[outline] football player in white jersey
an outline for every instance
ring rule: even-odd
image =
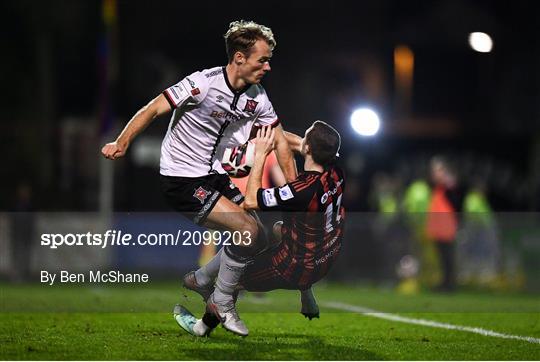
[[[214,228],[240,232],[245,236],[240,245],[225,246],[211,266],[219,268],[215,291],[209,298],[214,312],[225,328],[238,335],[248,335],[248,329],[238,316],[233,298],[234,291],[248,260],[264,245],[258,245],[259,230],[256,219],[241,208],[244,197],[231,181],[221,166],[217,153],[220,148],[241,145],[247,141],[252,127],[270,125],[275,129],[276,155],[288,183],[296,178],[296,170],[291,151],[278,118],[260,82],[271,69],[269,62],[276,43],[271,29],[253,22],[241,20],[231,23],[225,37],[228,65],[193,73],[167,89],[135,114],[114,142],[106,144],[102,149],[103,157],[114,160],[124,156],[130,144],[156,117],[173,111],[168,130],[161,147],[160,169],[161,187],[168,201],[174,209],[187,215],[199,224]],[[192,273],[183,278],[193,287],[205,284]]]

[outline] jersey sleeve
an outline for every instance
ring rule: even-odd
[[[200,72],[196,72],[181,80],[181,81],[164,90],[163,94],[169,103],[172,109],[178,108],[188,104],[195,105],[202,102],[208,92],[208,82],[205,76]]]
[[[280,123],[277,115],[265,91],[263,95],[264,104],[262,109],[258,116],[255,124],[258,126],[264,126],[271,125],[273,129]]]
[[[283,186],[265,189],[259,189],[257,195],[257,200],[259,209],[264,210],[289,211],[296,211],[307,210],[307,206],[316,195],[316,179],[308,180],[294,181]]]

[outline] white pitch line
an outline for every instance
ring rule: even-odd
[[[485,336],[496,337],[500,338],[520,340],[532,343],[540,344],[540,339],[535,337],[513,335],[501,333],[481,328],[456,325],[446,323],[442,323],[428,320],[404,317],[395,314],[380,312],[364,307],[335,302],[329,302],[327,303],[322,303],[323,306],[335,309],[363,314],[363,315],[399,322],[413,324],[443,329],[463,331],[479,334]]]

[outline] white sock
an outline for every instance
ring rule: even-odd
[[[210,328],[201,320],[203,319],[198,319],[196,323],[194,324],[193,329],[194,333],[198,336],[203,336],[207,333]]]
[[[219,271],[221,256],[223,249],[220,249],[212,259],[204,266],[198,269],[195,273],[195,278],[198,285],[203,286],[209,285],[216,277]]]
[[[242,262],[231,258],[226,252],[223,252],[221,256],[221,262],[213,296],[214,301],[219,304],[225,304],[233,300],[233,294],[242,276],[247,262]]]

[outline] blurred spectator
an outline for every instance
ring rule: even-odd
[[[387,174],[383,172],[378,172],[373,177],[369,196],[372,209],[377,211],[375,222],[372,225],[372,230],[375,241],[374,247],[379,260],[377,267],[379,277],[385,280],[396,280],[395,266],[402,256],[408,252],[409,243],[405,240],[403,226],[399,217],[399,207],[400,179]]]
[[[464,216],[464,220],[463,237],[459,244],[458,253],[459,258],[458,262],[459,268],[458,276],[461,281],[467,284],[477,284],[481,286],[492,285],[496,282],[496,279],[500,272],[500,249],[495,218],[486,196],[486,186],[483,180],[477,178],[472,181],[471,188],[466,195],[463,206]]]
[[[431,192],[429,184],[423,179],[420,178],[415,180],[407,187],[403,200],[403,208],[406,213],[407,218],[414,228],[417,234],[423,234],[425,225],[425,216],[428,209],[430,198],[430,194]]]
[[[431,176],[434,187],[431,195],[426,222],[426,233],[429,238],[434,241],[438,252],[443,274],[443,280],[436,290],[445,291],[451,291],[455,289],[455,240],[458,229],[459,213],[461,211],[463,202],[463,192],[459,186],[456,172],[446,159],[436,155],[430,162]]]
[[[404,218],[408,228],[411,241],[411,248],[410,253],[405,260],[415,260],[420,266],[418,274],[414,276],[415,284],[413,289],[412,277],[403,280],[398,290],[402,291],[409,290],[419,290],[419,284],[434,285],[433,278],[437,276],[433,261],[434,257],[433,246],[426,240],[426,217],[430,199],[431,190],[428,182],[421,178],[417,178],[406,188],[402,203],[402,209],[404,213]]]

